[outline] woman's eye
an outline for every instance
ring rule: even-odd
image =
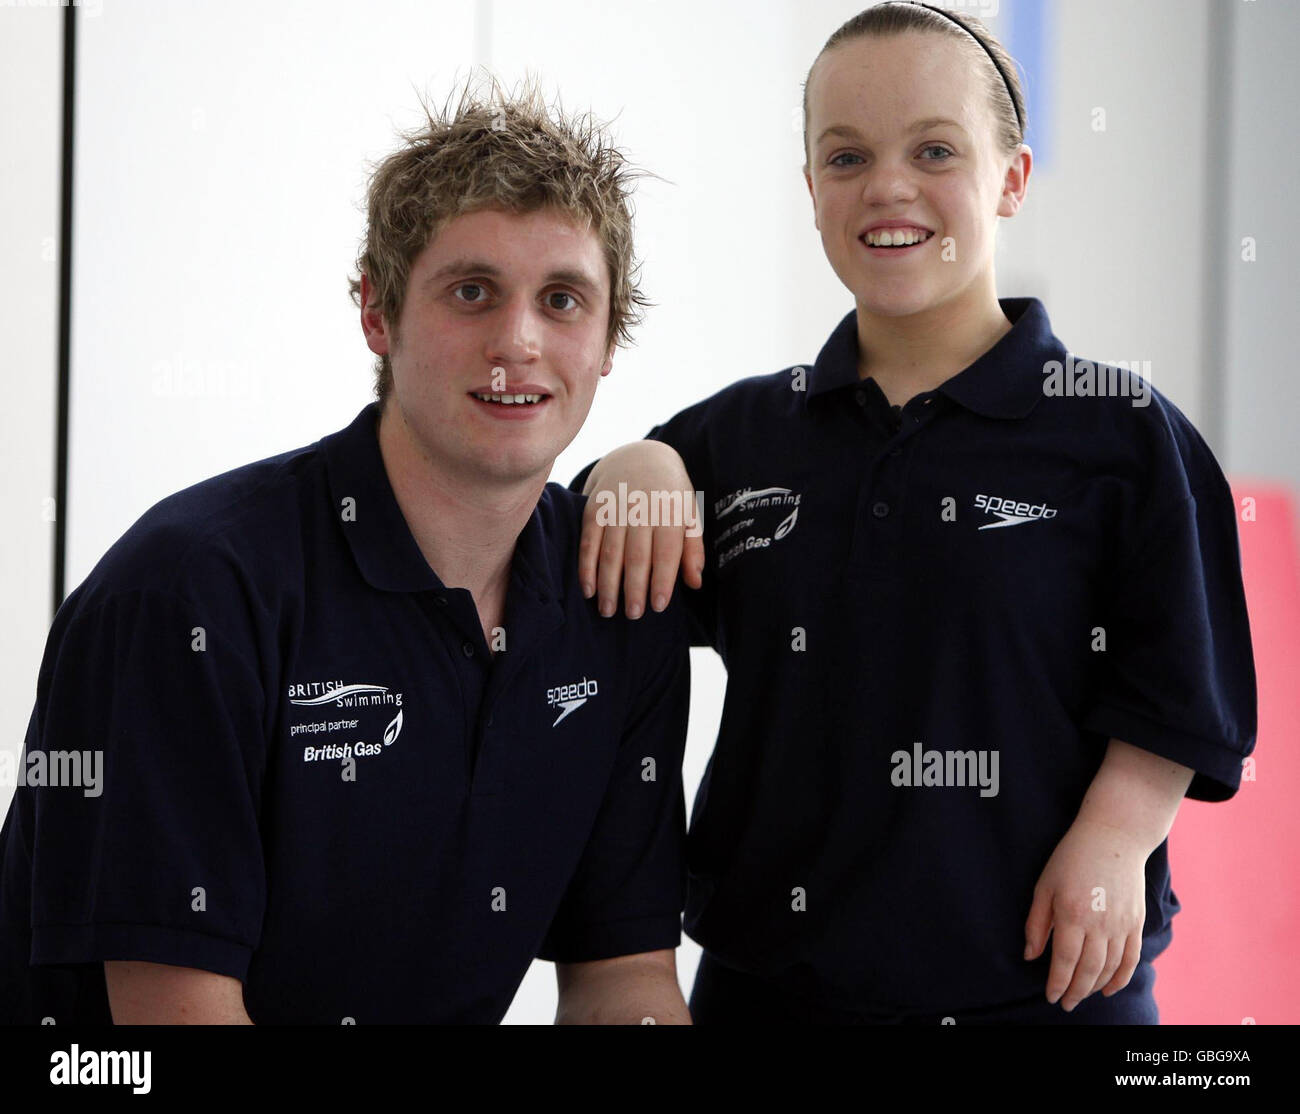
[[[578,303],[572,294],[561,291],[550,293],[547,297],[548,302],[551,308],[558,310],[565,310],[576,308]],[[556,299],[568,299],[570,305],[566,305],[556,304]]]
[[[923,149],[923,154],[934,151],[938,151],[943,158],[933,158],[927,159],[924,161],[944,161],[944,158],[951,157],[952,153],[947,148],[940,145],[930,145]]]
[[[853,165],[853,163],[840,161],[844,159],[849,159],[861,161],[860,156],[849,152],[845,152],[832,157],[829,161],[829,164],[835,166],[844,166]]]
[[[481,302],[487,296],[483,286],[477,283],[463,283],[455,288],[457,296],[466,291],[472,292],[471,296],[459,298],[460,300],[475,303]]]

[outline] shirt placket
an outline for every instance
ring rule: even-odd
[[[853,539],[848,567],[848,576],[851,581],[893,584],[901,578],[904,568],[902,512],[904,508],[914,440],[933,419],[937,408],[932,393],[915,398],[902,408],[898,430],[881,442],[881,433],[874,430],[858,490]],[[864,386],[854,390],[854,405],[862,411],[864,422],[880,421],[879,416],[867,412],[871,401]]]

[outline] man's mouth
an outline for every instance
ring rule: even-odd
[[[860,241],[870,248],[897,250],[910,247],[926,242],[935,234],[931,231],[919,228],[887,228],[867,232],[860,237]]]
[[[514,393],[498,394],[478,392],[471,392],[473,396],[481,401],[507,406],[516,405],[526,406],[535,405],[543,401],[549,395],[528,393]]]

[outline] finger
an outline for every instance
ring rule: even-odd
[[[1140,932],[1134,931],[1128,937],[1125,944],[1122,960],[1115,974],[1103,989],[1103,995],[1109,997],[1127,986],[1140,960],[1142,939]]]
[[[1063,926],[1056,924],[1053,929],[1052,956],[1046,988],[1047,1001],[1056,1003],[1069,988],[1086,939],[1085,930],[1076,926]]]
[[[679,567],[682,562],[683,529],[679,527],[661,527],[654,531],[650,590],[652,607],[658,612],[665,609],[672,595]]]
[[[616,610],[620,583],[622,579],[626,527],[621,525],[605,526],[599,553],[599,566],[597,572],[597,589],[601,616],[611,617]]]
[[[1125,937],[1112,937],[1107,942],[1107,950],[1104,964],[1093,986],[1089,991],[1089,995],[1100,990],[1108,984],[1118,969],[1123,959],[1125,946]]]
[[[625,544],[624,560],[623,591],[626,615],[630,618],[638,618],[644,613],[653,546],[653,535],[662,528],[650,526],[636,526],[628,528]]]
[[[1086,936],[1083,950],[1076,965],[1073,977],[1061,1001],[1061,1006],[1066,1012],[1070,1012],[1089,995],[1105,963],[1107,952],[1107,938],[1094,932]]]
[[[1025,925],[1026,947],[1023,958],[1028,961],[1038,957],[1045,947],[1052,925],[1052,891],[1046,887],[1036,886],[1031,907]]]
[[[1115,978],[1115,973],[1125,960],[1125,947],[1127,943],[1126,937],[1120,936],[1112,936],[1106,944],[1106,963],[1097,979],[1097,985],[1091,989],[1093,994],[1109,985],[1111,980]]]
[[[695,493],[688,490],[683,492],[683,500],[685,536],[681,560],[681,570],[684,581],[690,588],[699,589],[702,585],[702,574],[705,558],[705,551],[703,537],[703,524],[702,495],[697,499]]]
[[[702,535],[692,536],[688,534],[684,540],[681,567],[685,582],[690,588],[699,589],[702,585],[702,574],[705,558],[704,544]]]
[[[584,512],[579,545],[579,581],[584,598],[590,598],[595,594],[600,547],[603,537],[604,528],[597,523],[597,509],[593,500],[588,500]]]

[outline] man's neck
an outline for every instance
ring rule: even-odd
[[[534,511],[546,479],[494,485],[478,477],[456,474],[428,457],[394,401],[389,398],[379,422],[378,439],[384,466],[399,507],[423,556],[446,586],[468,588],[474,600],[490,646],[490,629],[502,623],[512,557],[518,536]]]
[[[916,394],[932,390],[970,365],[1013,327],[1002,311],[991,285],[975,287],[944,304],[908,317],[887,317],[867,313],[859,306],[857,318],[859,356],[858,369],[859,378],[873,377],[892,405],[903,405]]]

